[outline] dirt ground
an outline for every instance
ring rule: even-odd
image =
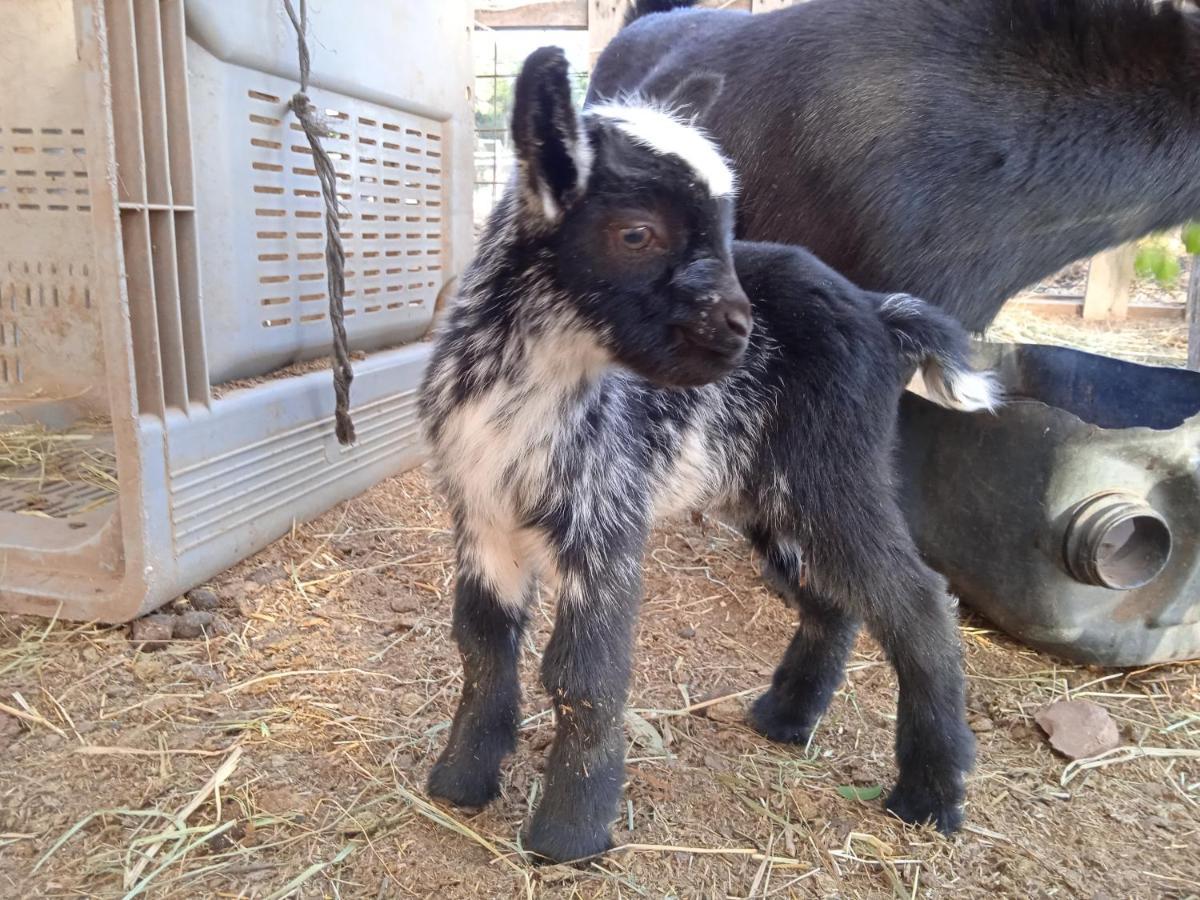
[[[1130,286],[1129,305],[1157,304],[1182,305],[1186,303],[1187,287],[1193,261],[1176,235],[1164,235],[1148,240],[1144,243],[1159,244],[1174,256],[1179,268],[1179,274],[1172,284],[1163,284],[1151,276],[1135,276]],[[1047,279],[1030,286],[1027,293],[1056,295],[1070,294],[1082,296],[1086,291],[1090,260],[1081,260],[1067,266]]]
[[[1149,365],[1182,367],[1186,364],[1188,336],[1186,322],[1181,318],[1153,318],[1112,321],[1105,320],[1085,321],[1077,317],[1038,314],[1014,302],[1004,308],[987,331],[986,338],[996,342],[1036,343],[1080,348],[1099,354]]]
[[[887,818],[871,795],[892,778],[894,678],[872,642],[861,639],[844,686],[807,750],[772,745],[742,724],[743,708],[767,680],[791,633],[792,615],[761,588],[742,541],[711,518],[658,532],[646,560],[647,585],[631,700],[627,803],[614,830],[630,846],[582,869],[527,867],[513,842],[535,797],[552,723],[535,681],[537,651],[547,638],[550,610],[535,616],[524,672],[528,714],[500,801],[478,815],[435,807],[423,795],[422,781],[443,742],[461,677],[449,636],[451,565],[445,516],[422,470],[391,480],[307,525],[215,581],[219,635],[173,641],[155,652],[137,647],[128,629],[13,619],[0,621],[0,678],[5,706],[25,714],[0,716],[0,896],[121,896],[141,885],[150,897],[285,897],[494,896],[1183,897],[1200,895],[1200,663],[1106,672],[1075,667],[1021,648],[968,615],[962,627],[970,685],[970,720],[979,740],[979,766],[970,781],[967,830],[950,840]],[[1031,719],[1050,700],[1088,697],[1112,713],[1128,745],[1169,751],[1079,773],[1073,780]],[[689,713],[687,708],[724,695],[730,698]]]
[[[0,897],[767,897],[939,897],[1100,898],[1200,897],[1200,662],[1126,670],[1083,669],[1021,647],[966,612],[962,626],[969,680],[969,719],[979,741],[979,765],[970,780],[966,830],[951,839],[891,820],[876,795],[892,781],[895,680],[874,642],[861,638],[842,688],[807,749],[773,745],[743,725],[744,708],[765,685],[793,630],[793,614],[765,592],[742,540],[715,519],[680,523],[655,533],[645,562],[646,588],[630,702],[627,800],[613,831],[622,848],[582,869],[529,866],[515,838],[537,796],[552,723],[535,674],[552,618],[548,603],[535,613],[523,669],[527,714],[500,801],[478,814],[438,807],[424,796],[423,781],[444,740],[462,677],[449,634],[452,569],[447,517],[420,469],[389,481],[311,522],[221,577],[171,613],[194,610],[214,617],[200,637],[174,637],[158,649],[131,641],[131,628],[0,617]],[[1049,702],[1067,697],[1097,702],[1118,722],[1126,749],[1084,770],[1055,754],[1032,717]],[[1018,329],[1059,328],[1008,312],[1000,326]]]

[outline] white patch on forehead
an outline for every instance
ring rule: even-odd
[[[736,189],[734,171],[712,141],[697,127],[660,109],[642,105],[606,104],[585,109],[585,113],[602,117],[611,121],[632,140],[660,154],[676,156],[688,165],[708,187],[711,194],[716,197],[731,196]]]

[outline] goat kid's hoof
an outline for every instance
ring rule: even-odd
[[[469,808],[480,808],[485,806],[497,797],[500,791],[500,782],[499,773],[482,772],[475,768],[446,761],[444,757],[434,765],[427,782],[427,791],[430,796],[458,807]]]
[[[771,740],[782,743],[795,744],[804,744],[808,742],[813,729],[807,722],[785,714],[781,710],[773,690],[768,690],[755,701],[748,712],[747,721],[751,728]]]
[[[951,835],[962,827],[964,816],[962,805],[964,797],[963,787],[959,784],[935,789],[925,786],[914,788],[897,785],[887,798],[886,809],[906,823],[917,825],[931,823],[944,835]]]
[[[541,822],[535,819],[522,834],[522,846],[536,857],[535,862],[576,863],[603,854],[614,846],[608,829]]]

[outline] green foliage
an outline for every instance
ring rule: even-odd
[[[480,77],[476,79],[475,118],[475,128],[480,131],[507,133],[513,98],[515,78],[501,77]]]
[[[1189,255],[1200,255],[1200,221],[1192,221],[1184,225],[1181,235],[1181,239]]]
[[[514,98],[516,76],[480,76],[475,78],[475,126],[478,131],[498,133],[490,135],[507,141]],[[587,88],[587,73],[574,72],[570,76],[570,84],[573,103],[577,110],[581,108]]]
[[[1178,258],[1166,247],[1158,243],[1148,243],[1139,247],[1135,259],[1135,273],[1140,277],[1153,277],[1165,288],[1174,287],[1179,278],[1181,270]]]
[[[837,791],[844,799],[851,800],[857,800],[867,802],[875,800],[879,798],[883,791],[882,786],[877,785],[862,787],[857,787],[848,785],[838,786]]]

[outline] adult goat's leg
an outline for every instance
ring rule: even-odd
[[[623,714],[630,674],[633,629],[640,597],[640,556],[607,551],[601,572],[564,571],[554,631],[543,657],[542,680],[556,711],[556,733],[545,770],[545,785],[542,799],[524,836],[524,845],[539,855],[555,861],[577,860],[603,852],[611,847],[610,828],[623,785],[625,749]]]
[[[846,660],[854,643],[859,623],[855,616],[815,591],[804,580],[798,548],[791,541],[781,541],[765,529],[748,529],[747,534],[763,559],[763,580],[783,598],[786,604],[797,609],[801,618],[794,636],[773,676],[771,687],[756,700],[749,713],[750,724],[755,730],[773,740],[792,743],[806,743],[842,679]]]
[[[460,536],[452,629],[463,663],[463,692],[452,724],[447,745],[430,773],[428,785],[429,794],[461,806],[481,806],[498,795],[501,761],[515,748],[520,700],[518,673],[519,642],[524,627],[526,594],[532,586],[526,572],[522,571],[507,542],[489,547]]]
[[[837,509],[836,514],[813,524],[810,533],[812,587],[862,618],[883,648],[897,673],[899,688],[896,741],[899,778],[887,801],[888,809],[907,822],[932,822],[945,834],[961,826],[965,775],[974,762],[974,738],[965,721],[965,686],[960,642],[952,605],[942,578],[922,563],[896,504],[885,484],[876,488],[845,492],[825,508]]]

